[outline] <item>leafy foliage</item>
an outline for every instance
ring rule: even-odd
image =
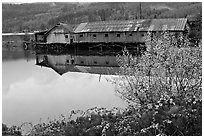
[[[201,57],[202,57],[201,47],[190,47],[187,39],[183,36],[181,34],[177,34],[177,37],[173,34],[166,32],[162,33],[164,34],[147,35],[146,44],[147,50],[143,56],[139,57],[134,57],[127,52],[129,51],[124,51],[124,55],[118,57],[118,61],[120,65],[121,70],[119,74],[121,76],[115,79],[112,83],[116,84],[116,89],[119,94],[128,102],[132,102],[137,103],[137,107],[146,105],[150,103],[154,103],[159,100],[161,95],[167,98],[174,96],[184,99],[192,98],[192,96],[197,96],[195,97],[201,99],[201,87],[202,81],[201,77],[202,63]]]
[[[4,124],[2,124],[2,136],[21,136],[21,134],[20,127],[15,126],[9,127],[8,127]]]
[[[71,112],[70,116],[68,119],[64,116],[60,119],[51,120],[47,123],[40,123],[33,126],[27,131],[26,135],[33,136],[90,136],[153,136],[157,135],[178,136],[183,136],[202,135],[202,109],[201,111],[202,104],[201,100],[194,100],[188,101],[187,105],[180,105],[179,107],[175,106],[177,103],[176,99],[171,98],[167,101],[162,99],[155,104],[155,106],[150,106],[146,111],[140,111],[136,110],[130,106],[123,110],[116,108],[109,110],[102,108],[93,108],[88,110],[84,112],[79,110]]]
[[[202,38],[202,15],[200,14],[196,14],[198,15],[191,16],[189,19],[190,23],[190,27],[192,28],[190,31],[189,38],[191,43],[192,42],[194,44],[198,45],[198,44]]]
[[[201,108],[202,78],[202,57],[201,44],[197,47],[191,47],[189,42],[185,35],[167,32],[163,32],[162,34],[149,34],[145,37],[147,50],[143,56],[139,57],[134,57],[125,50],[123,56],[119,56],[118,59],[121,69],[119,78],[114,78],[113,83],[115,84],[117,93],[125,100],[136,110],[140,113],[148,114],[149,117],[148,126],[141,131],[146,135],[194,135],[201,134],[201,130],[202,126],[201,122],[202,118]],[[194,109],[194,104],[197,104],[196,100],[201,107]],[[190,125],[187,123],[192,122],[194,119],[194,123]]]

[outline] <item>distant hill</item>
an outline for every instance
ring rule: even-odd
[[[59,2],[53,3],[36,3],[20,4],[2,3],[2,33],[9,32],[17,32],[43,30],[47,29],[59,22],[61,22],[74,25],[78,24],[82,22],[91,22],[105,20],[123,20],[138,19],[140,16],[140,3],[136,2],[127,3],[123,2],[108,2],[104,3],[100,2],[96,3],[65,3]],[[202,14],[202,3],[189,2],[183,3],[185,2],[177,2],[179,3],[171,2],[148,2],[144,3],[141,3],[141,8],[142,18],[169,18],[188,17],[191,15],[195,15]]]

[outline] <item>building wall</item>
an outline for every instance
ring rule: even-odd
[[[146,32],[137,32],[137,36],[136,36],[137,38],[137,42],[145,42],[145,38]]]
[[[75,34],[75,42],[143,42],[144,40],[142,35],[140,35],[145,33],[135,32],[110,32],[108,33],[83,33]]]
[[[47,37],[47,43],[70,43],[70,34],[64,33],[64,29],[62,28],[55,28],[57,29],[53,29],[49,34]]]
[[[145,42],[145,38],[144,37],[146,33],[147,32],[115,32],[103,33],[105,32],[99,33],[85,33],[69,34],[65,34],[63,29],[56,29],[52,31],[51,31],[49,35],[47,37],[47,43],[68,43],[72,42],[71,40],[70,42],[71,38],[73,41],[74,42],[80,43],[81,42]],[[183,32],[178,32],[181,33]]]

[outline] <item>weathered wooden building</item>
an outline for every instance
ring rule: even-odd
[[[87,23],[82,23],[74,30],[75,38],[75,42],[77,43],[90,42],[120,42],[129,43],[127,42],[136,43],[143,43],[144,39],[145,33],[149,32],[159,32],[168,31],[176,33],[184,33],[189,30],[189,26],[186,18],[178,18],[176,19],[170,18],[168,19],[143,19],[135,20],[129,21],[131,20],[121,21],[106,21]]]
[[[35,38],[36,42],[41,43],[45,43],[49,44],[54,43],[63,43],[63,44],[67,43],[65,44],[69,43],[67,44],[73,43],[74,39],[73,31],[71,27],[69,25],[61,23],[59,23],[50,29],[46,31],[38,32],[35,34]]]
[[[139,42],[139,39],[142,38],[138,36],[139,34],[137,32],[140,20],[137,21],[107,21],[88,23],[82,23],[74,30],[75,36],[75,42],[79,43],[88,42]]]
[[[35,36],[36,42],[41,42],[49,44],[52,43],[70,44],[73,43],[87,43],[103,42],[107,43],[111,42],[111,43],[115,42],[128,43],[143,43],[144,39],[145,33],[150,32],[157,32],[170,31],[170,32],[183,34],[189,31],[190,28],[188,23],[187,18],[169,18],[165,19],[143,19],[133,20],[117,21],[119,20],[113,21],[103,21],[97,22],[83,23],[79,24],[75,29],[72,29],[69,25],[61,23],[59,23],[53,27],[49,30],[36,33]]]
[[[168,19],[140,19],[136,20],[114,21],[105,21],[86,23],[82,23],[75,27],[75,30],[70,26],[66,24],[60,23],[56,25],[47,31],[39,32],[35,34],[36,42],[36,50],[42,50],[57,51],[57,52],[61,51],[65,49],[70,49],[74,50],[76,55],[80,50],[86,50],[93,55],[93,53],[101,55],[107,54],[108,52],[115,55],[122,51],[126,47],[128,51],[130,51],[136,55],[141,55],[146,50],[145,43],[145,35],[148,31],[153,33],[158,32],[168,31],[175,35],[175,36],[186,35],[190,28],[187,18],[178,18],[174,19],[170,18]]]
[[[73,32],[72,28],[68,25],[66,24],[60,23],[58,24],[49,30],[45,33],[46,41],[48,43],[73,43]]]

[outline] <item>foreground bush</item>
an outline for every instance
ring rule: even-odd
[[[4,124],[2,124],[2,136],[21,136],[21,134],[20,127],[15,126],[9,127],[8,127]]]
[[[115,108],[111,110],[108,110],[104,108],[93,108],[86,111],[72,111],[70,117],[67,118],[63,116],[59,119],[50,120],[49,122],[45,123],[40,123],[33,126],[26,135],[45,136],[84,136],[142,136],[154,136],[158,135],[175,136],[198,136],[202,135],[202,101],[200,100],[192,99],[188,101],[177,101],[173,96],[170,100],[160,99],[155,106],[148,105],[145,110],[137,110],[133,107],[130,106],[124,110]],[[13,131],[9,131],[3,127],[3,135],[19,135],[22,133],[17,133]]]

